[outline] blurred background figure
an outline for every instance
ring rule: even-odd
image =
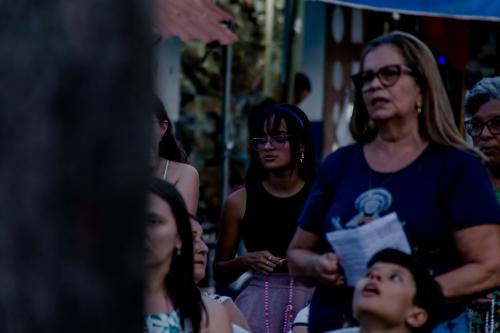
[[[486,164],[490,174],[497,198],[500,202],[500,77],[493,77],[480,80],[470,91],[466,98],[465,109],[466,116],[465,127],[467,132],[472,138],[474,145],[487,157]],[[500,328],[500,291],[497,289],[486,297],[478,300],[471,304],[471,308],[470,315],[472,332],[497,332]]]
[[[311,92],[311,84],[309,79],[306,74],[302,73],[296,73],[294,77],[293,105],[300,105],[300,104]]]
[[[309,329],[311,333],[321,332],[355,324],[351,319],[352,289],[345,286],[341,261],[326,242],[325,233],[344,229],[355,228],[395,211],[403,226],[413,253],[433,274],[441,286],[447,302],[445,309],[445,321],[435,329],[440,332],[467,331],[469,325],[464,298],[500,285],[500,209],[489,178],[480,158],[463,139],[455,125],[450,105],[433,54],[424,43],[410,34],[396,31],[371,40],[362,52],[360,72],[353,77],[356,91],[350,132],[358,143],[337,150],[326,158],[300,218],[298,230],[289,248],[290,269],[295,277],[315,281],[317,287],[311,303]]]
[[[310,187],[315,176],[315,157],[310,126],[307,116],[296,106],[284,104],[270,104],[262,109],[257,109],[248,119],[250,142],[252,147],[250,164],[247,174],[245,187],[233,192],[224,204],[215,259],[214,271],[216,281],[221,284],[232,282],[249,269],[255,273],[250,283],[238,297],[235,302],[249,322],[253,332],[275,333],[290,329],[295,313],[307,304],[313,290],[291,278],[288,273],[286,250],[297,226],[297,219],[309,192]],[[239,246],[242,239],[248,252],[237,256]]]
[[[215,303],[208,304],[203,301],[194,279],[193,268],[193,245],[192,232],[188,212],[181,196],[174,186],[160,179],[154,179],[150,181],[147,208],[148,221],[146,227],[145,285],[144,305],[145,321],[145,332],[153,333],[160,332],[209,333],[232,332],[230,322],[222,306]]]
[[[151,150],[151,167],[154,176],[162,179],[174,185],[181,194],[186,204],[188,211],[193,214],[197,212],[199,189],[199,178],[197,170],[186,162],[187,160],[186,155],[175,137],[173,129],[173,124],[170,120],[166,110],[161,101],[158,97],[154,96],[154,111]]]

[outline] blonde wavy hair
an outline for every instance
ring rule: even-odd
[[[394,31],[388,34],[382,35],[369,42],[362,52],[361,57],[361,72],[363,68],[363,64],[367,54],[376,48],[383,45],[391,45],[397,48],[409,67],[412,68],[412,74],[421,90],[423,101],[422,110],[419,116],[419,132],[422,137],[432,142],[461,149],[470,151],[472,147],[466,142],[458,130],[454,121],[451,106],[438,69],[437,64],[431,51],[421,40],[410,34],[399,31]],[[365,144],[371,142],[377,134],[378,128],[369,125],[369,116],[363,100],[362,92],[356,89],[354,103],[354,109],[350,124],[350,130],[353,137],[358,143]]]

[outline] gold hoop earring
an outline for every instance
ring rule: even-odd
[[[422,110],[422,107],[421,106],[417,106],[417,113],[418,115],[421,114]]]
[[[373,120],[371,119],[370,119],[367,124],[367,125],[369,129],[373,129],[375,128],[375,124]]]

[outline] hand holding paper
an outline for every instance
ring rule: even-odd
[[[388,248],[394,248],[410,254],[411,249],[407,238],[396,213],[394,212],[359,227],[353,229],[349,229],[330,232],[325,235],[337,255],[340,259],[349,286],[354,286],[362,277],[368,262],[374,254],[383,249]]]
[[[318,260],[316,267],[318,278],[323,284],[328,285],[338,285],[344,282],[343,276],[339,272],[339,261],[337,255],[331,252],[329,252],[321,255]]]

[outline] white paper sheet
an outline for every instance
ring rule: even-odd
[[[398,249],[406,253],[411,254],[411,249],[408,240],[396,213],[394,212],[375,220],[369,222],[362,226],[356,228],[334,231],[326,234],[327,239],[338,256],[346,277],[346,283],[350,286],[354,286],[362,278],[368,262],[374,254],[383,249],[388,248]]]

